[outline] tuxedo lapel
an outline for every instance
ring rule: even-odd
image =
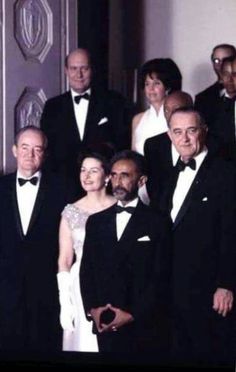
[[[133,243],[137,238],[140,233],[140,223],[143,219],[142,208],[142,204],[139,200],[139,202],[134,212],[130,218],[122,234],[120,239],[117,243],[117,248],[115,253],[117,256],[115,262],[117,262],[118,267],[120,263],[129,252],[133,245]]]
[[[176,217],[175,221],[173,225],[173,229],[175,229],[181,221],[191,204],[201,190],[203,185],[209,164],[210,159],[207,155],[207,157],[203,162],[200,167],[196,175],[188,192],[178,213]]]
[[[81,139],[77,124],[74,110],[73,99],[70,91],[66,97],[67,102],[65,106],[65,114],[64,118],[65,122],[65,133],[68,132],[69,136],[72,140],[72,144],[75,140],[75,137],[80,143],[81,141]]]
[[[98,97],[94,91],[95,90],[92,90],[91,97],[89,101],[89,103],[86,121],[85,123],[84,136],[84,141],[86,141],[86,138],[90,136],[89,135],[90,130],[93,130],[94,123],[99,120],[100,106],[99,102]]]
[[[14,215],[16,223],[16,225],[15,223],[16,229],[21,239],[24,239],[24,235],[22,226],[21,221],[20,214],[18,206],[17,198],[16,185],[16,173],[14,173],[10,181],[10,186],[9,188],[10,196],[12,204],[12,208]]]
[[[34,206],[31,217],[26,235],[28,235],[30,232],[36,220],[42,205],[43,200],[45,196],[45,193],[47,185],[47,181],[43,175],[42,176],[38,192],[36,198]]]

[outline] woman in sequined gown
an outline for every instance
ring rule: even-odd
[[[85,235],[85,227],[88,217],[92,214],[105,209],[109,207],[116,202],[115,198],[106,192],[106,187],[109,180],[109,171],[106,160],[101,154],[93,152],[85,155],[81,162],[80,173],[80,179],[82,187],[86,192],[86,196],[77,201],[73,204],[69,204],[63,209],[60,227],[59,236],[60,249],[58,263],[58,278],[59,294],[61,306],[61,314],[60,318],[63,329],[63,351],[74,351],[97,352],[98,348],[97,339],[96,335],[92,333],[92,322],[88,321],[85,315],[81,295],[79,279],[79,273]],[[68,304],[68,293],[69,295],[69,306]],[[64,301],[65,295],[67,299]]]

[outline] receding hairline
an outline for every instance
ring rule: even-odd
[[[167,95],[165,99],[165,104],[168,100],[173,99],[175,99],[181,102],[181,106],[182,104],[182,103],[187,106],[193,106],[193,100],[190,94],[186,92],[182,91],[175,91],[168,95]]]
[[[211,58],[213,58],[213,56],[216,51],[216,50],[221,49],[227,50],[226,49],[231,51],[231,55],[234,56],[236,55],[236,49],[234,45],[230,44],[220,44],[216,45],[213,49],[211,54]]]
[[[168,121],[168,127],[170,130],[171,126],[171,121],[174,115],[180,114],[189,115],[193,115],[197,118],[198,124],[199,124],[201,128],[205,129],[207,128],[207,124],[206,124],[204,119],[200,113],[196,110],[191,108],[179,108],[175,110],[174,110],[170,117]]]
[[[44,149],[46,149],[48,144],[48,142],[47,138],[45,134],[40,128],[31,126],[27,126],[22,128],[18,131],[18,132],[15,137],[14,144],[16,146],[18,145],[19,141],[23,134],[27,133],[28,132],[35,133],[39,135],[42,138],[43,144]]]
[[[82,54],[86,56],[88,60],[89,65],[91,65],[91,55],[89,51],[85,48],[78,48],[74,50],[73,50],[66,56],[65,61],[65,67],[68,67],[68,61],[71,57],[71,56],[79,54]]]

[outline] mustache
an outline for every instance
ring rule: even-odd
[[[125,192],[127,191],[125,188],[118,186],[114,188],[113,189],[113,193],[122,191]]]

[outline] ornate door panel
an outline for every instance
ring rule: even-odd
[[[0,0],[1,8],[1,42],[0,40],[1,58],[0,65],[1,69],[0,86],[0,112],[1,116],[0,131],[0,170],[4,172],[12,171],[15,167],[15,161],[11,153],[11,149],[16,131],[23,126],[32,124],[39,126],[39,122],[45,100],[50,97],[59,94],[66,89],[66,81],[64,75],[64,59],[69,50],[77,47],[77,0]]]

